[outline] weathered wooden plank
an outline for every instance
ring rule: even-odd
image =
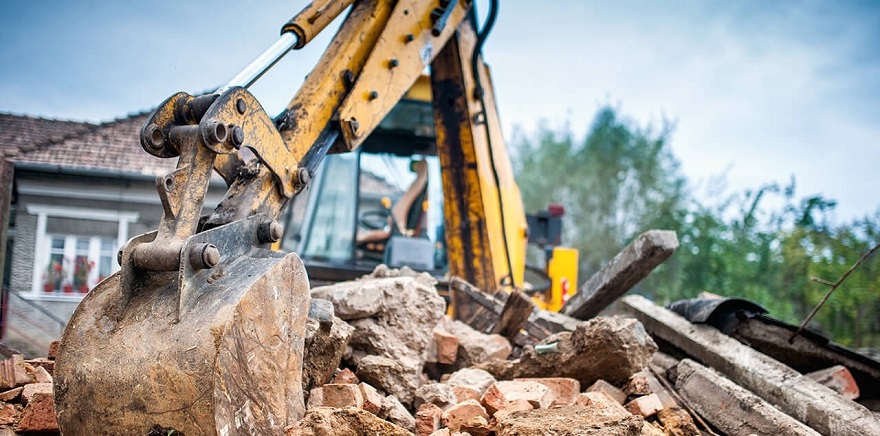
[[[649,230],[639,236],[582,285],[577,293],[566,302],[561,311],[565,315],[584,320],[592,318],[647,276],[653,269],[673,254],[679,245],[675,231],[659,230]]]
[[[679,394],[684,397],[695,411],[720,430],[731,436],[756,434],[763,435],[806,436],[819,436],[817,432],[779,410],[764,400],[714,371],[689,359],[685,359],[678,364],[676,371],[675,387]]]
[[[830,389],[802,375],[793,369],[749,347],[709,326],[692,324],[682,317],[640,296],[634,295],[623,298],[623,303],[645,327],[649,332],[722,373],[736,383],[758,395],[787,414],[806,424],[822,434],[834,436],[880,435],[880,419],[864,406],[845,399]]]
[[[516,288],[508,297],[502,310],[500,318],[494,328],[493,332],[501,335],[513,341],[527,322],[535,307],[530,298],[521,291]]]

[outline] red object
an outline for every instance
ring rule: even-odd
[[[44,291],[48,293],[50,293],[54,291],[54,287],[52,284],[48,283],[47,283],[45,284],[44,285]]]
[[[84,294],[89,292],[89,287],[86,285],[81,285],[79,288],[79,292]]]
[[[565,303],[569,298],[570,283],[568,279],[564,277],[563,276],[560,280],[560,282],[561,294],[563,303]]]
[[[558,218],[563,216],[565,210],[563,205],[553,204],[549,204],[547,210],[548,212],[551,217]]]
[[[71,284],[66,284],[64,285],[63,286],[63,291],[66,293],[73,293],[73,285]]]

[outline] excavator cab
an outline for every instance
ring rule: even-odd
[[[283,218],[286,231],[281,243],[281,250],[300,254],[313,285],[351,279],[370,273],[380,262],[393,267],[408,266],[416,270],[429,272],[439,278],[447,272],[440,165],[436,146],[428,77],[423,75],[356,152],[328,155],[319,167],[307,190],[292,201]]]

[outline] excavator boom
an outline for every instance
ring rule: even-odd
[[[308,277],[298,256],[271,250],[282,234],[277,218],[287,203],[308,185],[325,154],[357,150],[422,74],[430,66],[437,146],[447,204],[444,210],[450,272],[490,291],[521,283],[526,241],[525,217],[501,136],[487,69],[478,56],[482,38],[474,31],[471,1],[463,0],[317,0],[283,26],[281,39],[256,62],[211,95],[175,94],[157,107],[139,133],[143,150],[156,156],[179,159],[176,170],[155,180],[164,213],[158,230],[133,238],[120,250],[120,272],[101,282],[79,305],[63,335],[55,373],[56,412],[64,435],[146,434],[155,429],[171,429],[186,435],[278,434],[303,416],[302,369],[305,325],[310,306]],[[246,88],[291,48],[300,48],[346,10],[347,15],[321,59],[281,115],[270,117]],[[227,195],[209,216],[201,217],[207,186],[214,171],[229,184]]]

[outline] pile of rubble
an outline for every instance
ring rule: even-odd
[[[59,428],[55,418],[52,374],[54,367],[54,357],[57,351],[57,342],[54,342],[49,352],[49,358],[26,360],[18,353],[0,363],[0,436],[9,436],[17,434],[58,434]]]
[[[357,435],[361,434],[420,435],[633,435],[696,435],[700,433],[690,416],[662,387],[653,375],[645,372],[658,348],[639,322],[631,318],[603,317],[572,324],[574,330],[557,332],[523,348],[499,334],[486,334],[461,321],[453,321],[444,314],[446,308],[430,275],[381,267],[368,277],[311,290],[313,301],[328,300],[328,308],[311,317],[306,339],[304,390],[307,394],[307,411],[305,417],[287,430],[289,435]]]

